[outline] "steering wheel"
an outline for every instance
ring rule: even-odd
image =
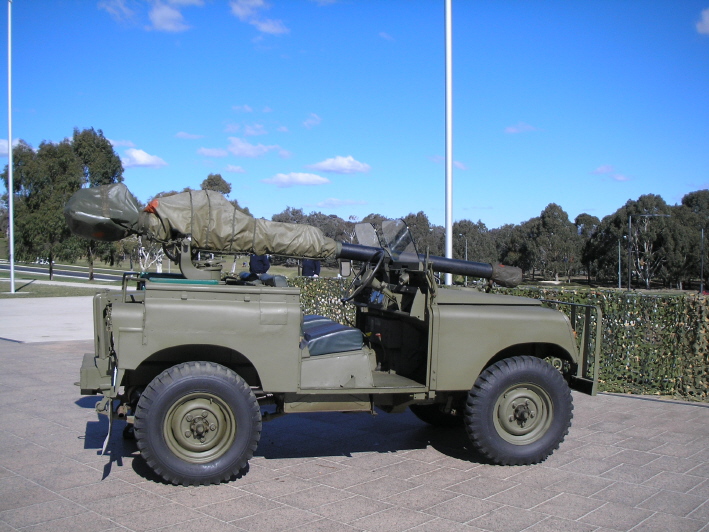
[[[367,287],[371,284],[377,271],[381,266],[385,257],[385,252],[382,250],[371,257],[374,258],[379,255],[376,265],[372,268],[368,269],[370,262],[365,262],[355,276],[347,289],[348,295],[340,300],[344,303],[351,301]],[[358,281],[359,279],[359,285],[355,287]]]

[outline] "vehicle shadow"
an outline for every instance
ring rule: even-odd
[[[432,448],[444,457],[452,458],[473,464],[485,464],[489,463],[484,457],[471,449],[471,445],[463,427],[448,428],[434,427],[421,421],[408,411],[401,414],[387,414],[379,411],[374,416],[367,413],[326,413],[292,414],[263,423],[261,439],[253,458],[264,458],[266,467],[272,459],[274,463],[279,460],[338,457],[355,457],[371,453],[393,453]],[[124,467],[130,466],[137,475],[146,480],[167,484],[151,470],[141,455],[134,439],[124,438],[125,420],[114,420],[106,452],[102,480]],[[93,450],[100,456],[108,430],[108,417],[97,413],[96,421],[87,421],[84,440],[84,448]],[[94,408],[96,397],[83,397],[75,403],[83,408]],[[248,466],[236,477],[248,475]]]
[[[434,427],[419,420],[409,410],[400,414],[389,414],[379,411],[374,416],[367,413],[328,413],[294,414],[278,418],[264,424],[260,444],[254,455],[266,459],[350,457],[373,452],[388,453],[432,448],[447,457],[454,458],[475,464],[489,464],[486,458],[474,451],[463,427]]]

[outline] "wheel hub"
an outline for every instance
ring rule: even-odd
[[[552,403],[547,393],[536,385],[520,384],[509,388],[500,396],[496,404],[495,427],[502,438],[511,443],[518,445],[525,445],[537,440],[542,436],[550,424],[552,417]]]
[[[209,411],[203,410],[196,416],[194,412],[188,413],[185,417],[185,422],[189,423],[189,430],[184,431],[184,435],[187,439],[191,437],[200,441],[200,443],[205,443],[206,439],[209,435],[208,433],[217,431],[218,427],[217,423],[213,422],[209,418]]]
[[[223,453],[229,447],[235,436],[236,430],[235,420],[229,415],[229,411],[217,397],[206,394],[193,394],[183,398],[181,402],[175,404],[166,417],[166,440],[172,451],[190,461],[199,462],[213,459]]]
[[[517,405],[513,402],[510,406],[514,409],[514,413],[509,417],[509,421],[512,422],[516,421],[519,425],[523,427],[529,419],[535,418],[536,414],[530,407],[530,403],[529,400],[525,400],[524,404]]]

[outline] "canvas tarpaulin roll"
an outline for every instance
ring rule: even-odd
[[[65,206],[64,211],[65,218],[72,233],[90,239],[104,241],[117,241],[135,232],[140,216],[140,207],[138,202],[132,195],[125,185],[120,183],[82,189],[73,194]]]
[[[137,202],[122,183],[78,190],[65,206],[65,216],[72,232],[84,237],[111,241],[118,240],[130,234],[137,234],[158,242],[169,242],[190,236],[192,249],[221,252],[271,254],[318,259],[324,259],[337,253],[337,243],[324,235],[320,229],[308,225],[283,223],[254,218],[240,211],[219,193],[212,191],[189,191],[155,199],[140,213]]]

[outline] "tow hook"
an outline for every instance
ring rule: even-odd
[[[109,404],[111,400],[109,397],[105,396],[100,401],[96,403],[95,408],[97,413],[105,415],[109,415]]]

